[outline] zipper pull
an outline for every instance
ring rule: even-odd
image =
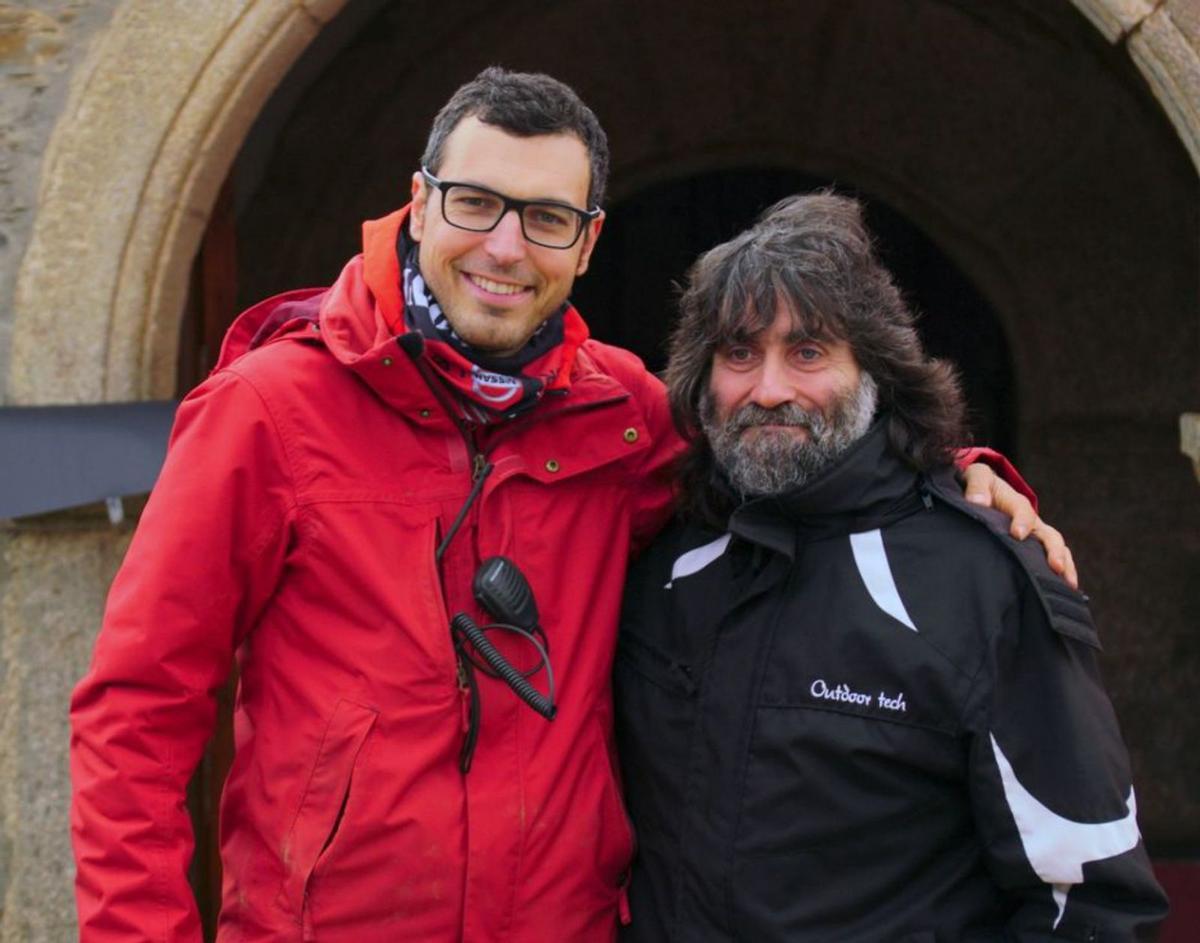
[[[470,729],[470,691],[461,655],[457,662],[457,679],[460,695],[462,730],[465,735]]]
[[[922,502],[926,511],[932,510],[933,506],[932,487],[927,476],[922,475],[920,480],[919,489]]]
[[[435,551],[435,561],[440,562],[450,542],[459,529],[471,506],[478,497],[482,489],[486,477],[491,471],[493,467],[481,453],[477,453],[473,460],[473,484],[469,495],[450,526],[446,535]]]

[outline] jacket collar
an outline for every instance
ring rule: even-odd
[[[380,398],[399,411],[438,416],[444,413],[440,401],[429,387],[406,350],[419,350],[421,346],[402,343],[406,333],[397,240],[411,210],[409,205],[391,214],[363,224],[363,252],[350,260],[330,289],[304,289],[269,298],[247,310],[234,322],[223,344],[218,368],[228,365],[253,348],[287,337],[321,341],[341,364],[358,374]],[[561,394],[570,390],[581,371],[576,355],[589,335],[587,325],[572,305],[564,315],[563,364],[550,390]]]
[[[415,368],[407,351],[419,352],[422,345],[402,342],[408,332],[405,324],[398,240],[411,208],[411,204],[385,217],[363,223],[363,253],[351,261],[323,301],[320,315],[322,336],[330,350],[342,363],[359,373],[383,398],[399,406],[410,406],[413,394],[424,400],[426,390],[413,391]],[[571,388],[577,350],[588,339],[588,327],[574,307],[569,305],[564,317],[561,367],[549,390],[565,391]]]
[[[922,507],[918,491],[920,476],[890,449],[885,417],[878,420],[866,434],[830,467],[802,487],[780,495],[749,499],[735,510],[730,519],[729,530],[736,535],[794,558],[798,541],[873,529],[898,518],[908,515]]]

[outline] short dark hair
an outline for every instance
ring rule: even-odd
[[[604,201],[609,170],[609,149],[606,135],[594,113],[569,86],[545,74],[513,72],[494,66],[485,69],[471,81],[461,86],[435,117],[421,163],[436,175],[443,159],[446,139],[464,118],[473,117],[515,135],[525,137],[563,133],[575,134],[587,148],[590,166],[588,208],[601,207]]]
[[[699,401],[709,384],[713,356],[719,347],[769,328],[780,305],[789,311],[796,325],[814,339],[847,341],[861,370],[870,374],[878,387],[880,412],[888,416],[890,446],[913,467],[924,471],[950,460],[956,448],[968,442],[963,397],[952,366],[927,357],[915,329],[913,315],[888,272],[878,260],[858,201],[828,191],[786,198],[768,209],[751,228],[700,256],[688,272],[665,375],[675,424],[691,443],[680,470],[680,496],[684,511],[721,527],[732,509],[731,499],[712,487],[714,458],[702,430]]]

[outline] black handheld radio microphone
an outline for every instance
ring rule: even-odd
[[[547,671],[548,694],[544,695],[535,689],[524,674],[507,661],[468,614],[461,611],[452,618],[451,626],[456,636],[466,640],[488,666],[528,705],[547,720],[553,720],[556,713],[554,702],[554,681],[547,650],[538,636],[545,637],[538,625],[538,612],[531,588],[518,567],[506,557],[497,556],[484,561],[477,572],[473,584],[473,592],[480,605],[497,620],[496,627],[515,632],[535,646]]]

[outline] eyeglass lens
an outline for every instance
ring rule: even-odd
[[[453,225],[472,231],[488,231],[496,225],[507,208],[505,201],[498,194],[462,185],[452,185],[443,194],[443,209],[446,220]],[[568,209],[551,203],[531,203],[525,205],[520,215],[523,232],[527,239],[547,247],[566,248],[575,242],[583,225],[582,217]]]

